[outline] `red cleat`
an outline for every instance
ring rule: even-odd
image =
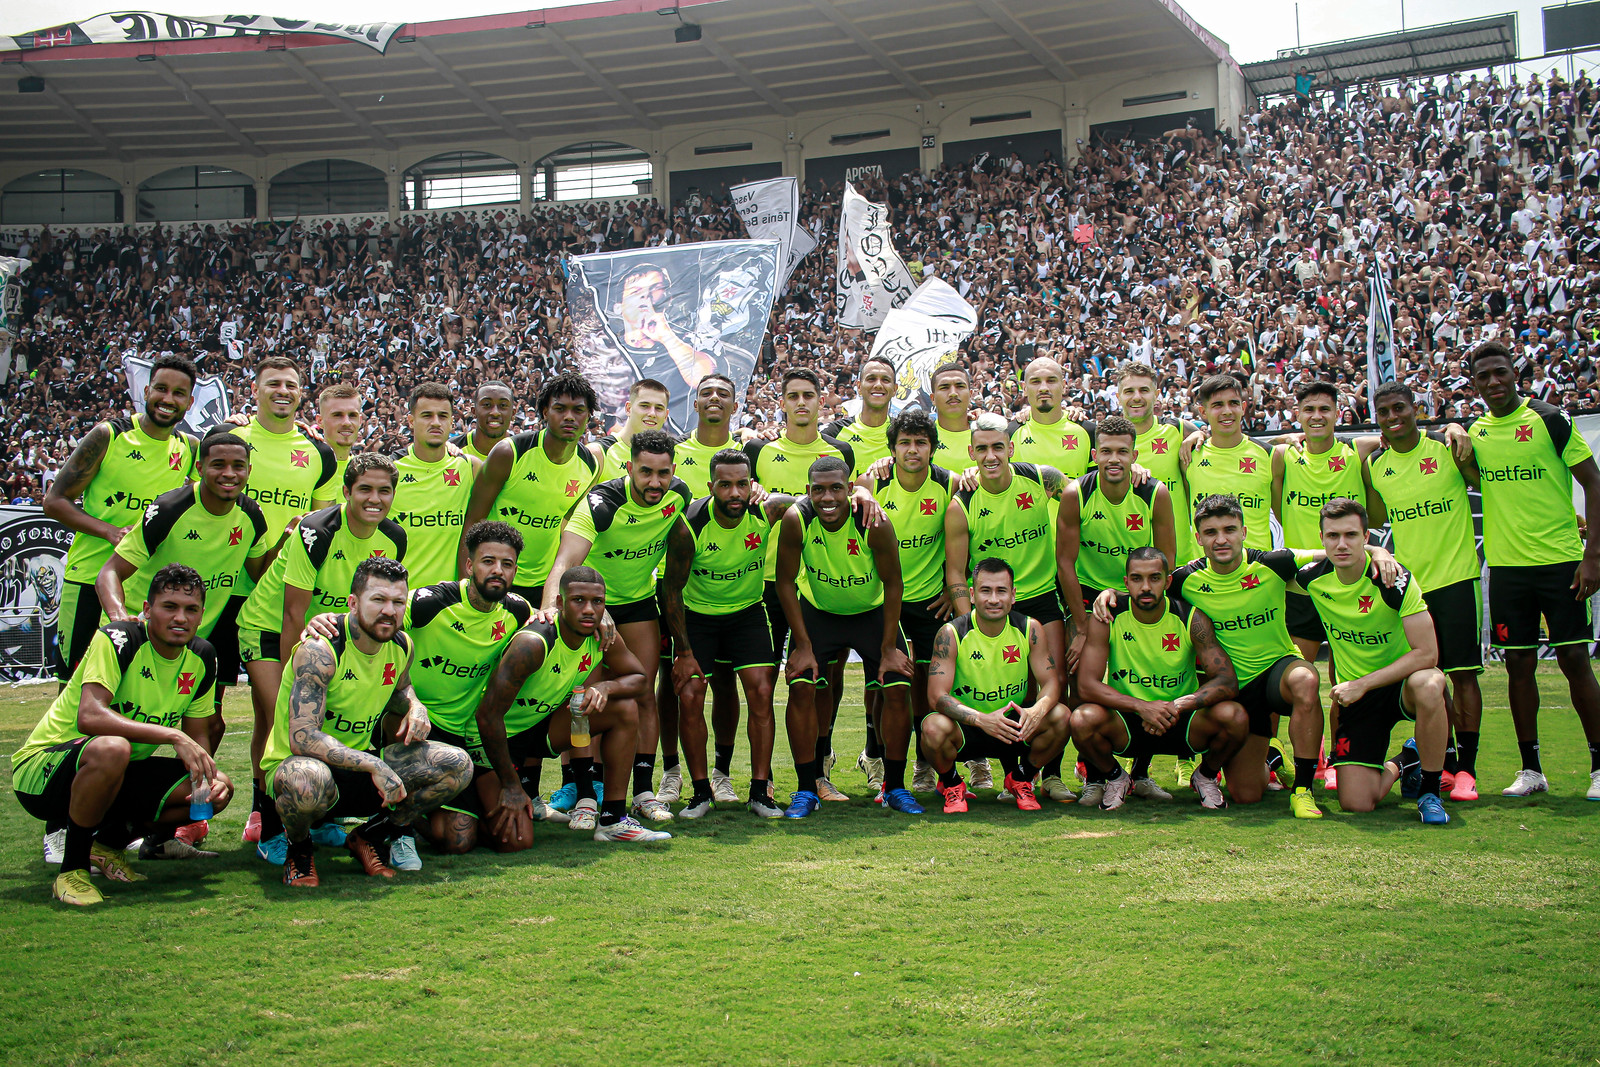
[[[251,812],[247,818],[247,822],[242,834],[242,841],[249,843],[259,843],[261,836],[261,816],[259,812]]]
[[[1454,801],[1475,801],[1479,799],[1475,777],[1471,773],[1458,771],[1453,784],[1447,795],[1448,799]]]
[[[287,886],[299,888],[315,888],[319,886],[319,879],[315,866],[313,853],[309,850],[297,855],[292,849],[288,855],[283,868],[283,883]]]
[[[209,825],[207,821],[203,820],[187,824],[178,828],[174,833],[174,837],[192,846],[197,846],[207,838],[209,831]]]
[[[1005,789],[1014,796],[1018,809],[1024,811],[1036,811],[1041,810],[1041,805],[1035,794],[1031,781],[1018,781],[1008,773],[1005,778],[1004,783]]]
[[[965,782],[959,779],[953,786],[938,785],[938,790],[944,800],[943,810],[945,814],[956,814],[968,812],[967,793]]]
[[[1447,795],[1453,791],[1456,777],[1454,772],[1445,771],[1441,773],[1441,795]]]

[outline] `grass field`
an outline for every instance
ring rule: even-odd
[[[237,841],[247,804],[214,822],[215,861],[141,865],[151,882],[110,888],[100,909],[73,911],[51,901],[37,824],[11,800],[9,767],[0,779],[0,920],[5,927],[0,1063],[925,1064],[1104,1061],[1242,1064],[1594,1064],[1600,1061],[1600,804],[1585,803],[1588,759],[1559,674],[1543,672],[1545,765],[1554,793],[1531,802],[1498,797],[1517,767],[1501,671],[1487,676],[1480,803],[1451,806],[1451,825],[1427,829],[1397,796],[1371,816],[1342,816],[1331,799],[1319,824],[1293,821],[1281,794],[1256,809],[1203,814],[1185,792],[1170,805],[1134,801],[1115,815],[1060,804],[1028,817],[987,797],[963,818],[890,816],[870,804],[853,760],[863,735],[858,688],[851,691],[836,739],[839,786],[860,798],[801,823],[756,821],[739,807],[686,827],[667,847],[605,846],[555,826],[522,856],[426,857],[426,870],[384,884],[359,877],[348,858],[323,852],[320,891],[289,891]],[[9,690],[0,704],[0,745],[11,752],[40,715],[55,687]],[[219,762],[243,781],[247,737],[229,733]],[[230,694],[231,722],[248,723],[248,704]]]

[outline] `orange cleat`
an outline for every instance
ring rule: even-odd
[[[1005,789],[1014,796],[1018,809],[1024,811],[1036,811],[1041,810],[1041,805],[1035,794],[1031,781],[1018,781],[1008,773],[1005,778],[1004,783]]]
[[[261,839],[261,813],[252,811],[247,818],[246,824],[241,836],[241,841],[249,843],[259,843]]]
[[[283,883],[287,886],[298,888],[316,888],[320,884],[314,861],[314,854],[309,849],[298,855],[291,849],[283,866]]]
[[[357,861],[366,875],[376,877],[393,878],[396,872],[382,858],[373,844],[364,838],[357,832],[351,832],[346,838],[345,847]]]
[[[945,814],[956,814],[968,812],[967,792],[965,782],[959,779],[953,786],[938,785],[938,790],[944,800],[943,810]]]
[[[1475,777],[1470,773],[1463,771],[1458,771],[1455,776],[1455,780],[1447,795],[1451,801],[1474,801],[1479,799]]]
[[[174,833],[175,838],[197,848],[206,838],[209,832],[209,823],[203,820],[190,823],[179,827]]]

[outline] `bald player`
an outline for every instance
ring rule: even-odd
[[[1024,370],[1023,385],[1029,412],[1026,422],[1012,422],[1009,435],[1013,448],[1013,461],[1052,466],[1069,479],[1081,477],[1091,466],[1095,437],[1095,424],[1082,425],[1067,416],[1063,403],[1066,381],[1065,370],[1059,362],[1049,356],[1040,356],[1031,361]]]

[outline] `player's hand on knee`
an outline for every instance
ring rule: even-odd
[[[519,839],[525,832],[531,832],[532,812],[531,800],[520,784],[515,782],[501,788],[498,806],[488,817],[490,831],[503,840]]]
[[[692,652],[683,652],[675,656],[672,666],[672,677],[673,687],[680,699],[687,699],[692,692],[696,682],[700,680],[702,672],[698,663]]]
[[[785,665],[785,680],[792,683],[803,674],[810,673],[814,679],[819,672],[818,666],[810,646],[792,646]]]

